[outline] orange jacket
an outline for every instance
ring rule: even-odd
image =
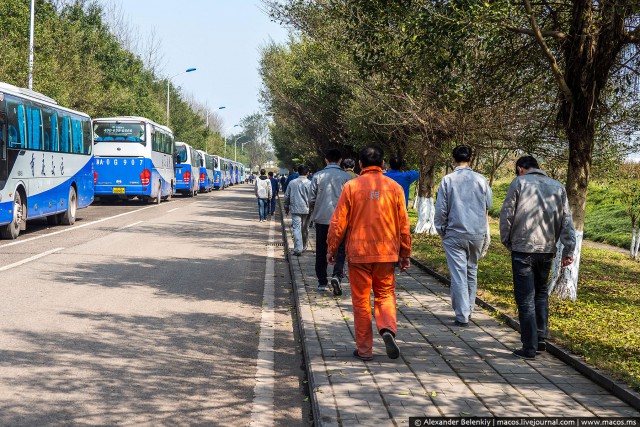
[[[342,240],[346,237],[346,251],[348,263],[397,262],[399,257],[410,257],[411,241],[409,221],[402,187],[390,178],[383,176],[381,167],[371,166],[363,169],[359,177],[351,180],[345,184],[331,220],[327,239],[328,253],[335,256]]]

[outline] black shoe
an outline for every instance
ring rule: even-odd
[[[521,359],[528,360],[535,360],[535,354],[533,355],[529,355],[522,349],[517,349],[512,352],[513,355]]]
[[[543,352],[547,351],[547,343],[544,341],[539,341],[538,344],[537,348],[537,352]]]
[[[386,330],[382,335],[385,344],[387,356],[391,359],[397,359],[400,354],[400,350],[398,346],[392,333]]]
[[[293,255],[298,257],[301,256],[301,252],[295,251],[293,251]]]
[[[332,277],[330,284],[333,292],[333,295],[338,296],[342,295],[341,279],[338,277]]]
[[[369,356],[367,357],[359,355],[359,353],[357,349],[353,351],[353,356],[358,359],[364,361],[371,361],[373,360],[373,356]]]
[[[469,323],[467,322],[461,322],[457,320],[455,320],[454,323],[455,326],[462,327],[468,327],[469,325]]]

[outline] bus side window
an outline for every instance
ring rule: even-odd
[[[43,139],[43,133],[42,118],[40,109],[35,107],[27,107],[27,119],[28,125],[29,141],[28,148],[40,150],[44,148]]]
[[[66,153],[70,152],[70,141],[71,135],[70,122],[70,118],[67,116],[63,116],[59,116],[60,128],[60,139],[59,137],[60,145],[60,152],[64,152]]]
[[[83,147],[83,138],[81,121],[77,119],[72,118],[71,121],[72,129],[73,153],[82,153]]]
[[[81,123],[82,129],[82,154],[91,154],[92,150],[92,142],[91,137],[92,139],[91,123],[89,119],[83,119]]]

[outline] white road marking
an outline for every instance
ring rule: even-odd
[[[175,209],[168,210],[167,213],[170,213],[175,211],[181,208],[173,208]]]
[[[153,208],[158,206],[153,204],[153,206],[149,206],[132,211],[105,218],[88,223],[75,226],[58,231],[37,236],[1,245],[0,244],[0,249],[11,246],[17,245],[44,238],[76,230],[93,225],[107,221],[113,219],[128,215],[148,209]]]
[[[118,230],[122,230],[135,226],[144,222],[145,221],[137,221],[137,222],[124,226],[118,229]]]
[[[275,232],[273,218],[270,222],[269,240],[270,244],[267,248],[267,254],[264,284],[264,291],[258,350],[256,379],[250,426],[274,426],[274,376],[274,358],[275,314],[274,310],[275,296],[275,252],[273,244]]]
[[[33,256],[17,262],[1,267],[0,268],[0,272],[8,270],[22,265],[30,262],[44,257],[56,252],[63,250],[65,248],[55,248]]]

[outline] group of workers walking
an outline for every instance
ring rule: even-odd
[[[370,293],[374,292],[374,309],[377,329],[383,339],[388,357],[395,359],[401,354],[395,338],[397,332],[396,319],[395,268],[404,271],[410,267],[411,237],[407,210],[410,186],[419,176],[417,171],[402,172],[402,158],[391,158],[389,171],[383,173],[384,153],[380,147],[368,146],[359,151],[359,176],[354,171],[354,159],[343,159],[339,150],[331,149],[324,154],[326,167],[309,178],[309,167],[300,165],[284,184],[284,207],[287,215],[291,214],[294,239],[293,255],[299,256],[307,249],[309,224],[313,223],[316,231],[315,268],[320,292],[330,287],[334,295],[340,296],[347,261],[354,318],[356,346],[353,356],[364,361],[373,359],[373,338]],[[521,327],[522,348],[514,350],[514,356],[535,360],[536,352],[546,350],[548,311],[548,279],[558,239],[563,245],[562,268],[572,263],[575,244],[575,233],[564,186],[546,175],[532,156],[525,156],[516,161],[516,177],[511,183],[501,210],[500,221],[501,242],[511,251],[514,289]],[[454,313],[453,325],[462,327],[469,326],[476,299],[478,262],[488,248],[489,234],[487,214],[492,205],[492,191],[486,179],[471,169],[473,150],[465,145],[454,148],[452,154],[455,170],[442,178],[437,195],[434,224],[443,244],[451,279],[451,301]],[[256,196],[267,195],[271,200],[278,187],[277,179],[273,188],[263,169],[256,183]],[[333,267],[330,280],[327,271],[329,264]],[[276,209],[274,204],[268,207],[272,215]]]

